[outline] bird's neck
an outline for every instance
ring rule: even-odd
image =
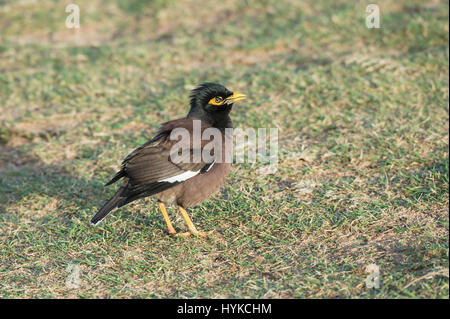
[[[229,115],[228,114],[224,116],[225,117],[215,119],[214,123],[210,125],[212,125],[212,126],[220,129],[223,130],[226,128],[233,128],[232,120],[231,119]]]
[[[220,114],[216,114],[213,116],[208,116],[208,114],[202,114],[200,115],[190,111],[186,118],[197,118],[210,125],[221,130],[225,130],[225,128],[233,128],[232,120],[231,119],[229,115],[229,113],[218,115]]]

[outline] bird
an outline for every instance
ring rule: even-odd
[[[166,122],[161,125],[154,137],[134,150],[123,160],[121,168],[105,186],[111,185],[122,179],[122,184],[115,193],[98,211],[91,219],[91,224],[98,225],[113,209],[121,207],[138,199],[150,196],[156,197],[158,206],[167,226],[169,235],[186,237],[192,235],[199,237],[206,237],[214,231],[204,232],[197,229],[185,209],[198,205],[220,189],[230,172],[231,161],[230,156],[231,148],[226,146],[232,142],[232,133],[233,125],[230,116],[234,103],[242,101],[246,98],[245,94],[230,91],[224,86],[217,83],[208,82],[199,85],[191,91],[189,104],[190,108],[186,117]],[[168,215],[166,206],[177,206],[188,228],[187,232],[177,233]],[[183,138],[183,133],[188,133]]]

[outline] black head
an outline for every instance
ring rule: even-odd
[[[230,91],[222,85],[215,83],[205,83],[192,90],[190,97],[190,106],[191,108],[187,117],[196,117],[213,126],[218,128],[231,127],[231,121],[228,115],[232,109],[233,103],[243,100],[245,95],[238,93],[234,93]]]

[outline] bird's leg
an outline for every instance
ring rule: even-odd
[[[186,223],[189,230],[189,232],[188,232],[177,234],[177,236],[188,236],[192,234],[193,235],[201,237],[204,237],[212,233],[213,232],[204,232],[198,231],[187,213],[185,209],[180,206],[179,205],[179,210],[183,217]]]
[[[169,232],[169,234],[173,235],[177,233],[176,232],[169,218],[168,214],[166,210],[165,204],[161,202],[158,202],[158,205],[163,215],[165,221],[167,225]]]

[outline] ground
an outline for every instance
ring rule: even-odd
[[[65,28],[67,1],[0,1],[0,298],[212,298],[449,298],[449,148],[449,10],[448,1],[380,1],[381,29],[367,29],[365,23],[367,1],[193,1],[123,1],[77,0],[81,13],[79,30]],[[89,226],[89,220],[116,187],[104,187],[128,153],[151,137],[160,123],[187,114],[189,89],[204,81],[217,81],[236,91],[247,93],[248,99],[233,109],[234,126],[243,128],[276,127],[279,131],[279,163],[275,174],[264,173],[265,163],[235,164],[227,183],[217,195],[190,211],[199,230],[216,230],[209,238],[171,238],[166,232],[166,227],[153,198],[137,201],[112,213],[99,227]],[[369,268],[380,270],[380,286],[371,288],[366,286]],[[178,231],[185,230],[184,222],[175,210],[169,210]]]

